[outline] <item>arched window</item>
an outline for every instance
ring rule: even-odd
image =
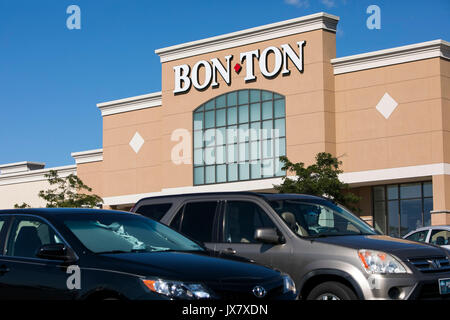
[[[279,157],[286,154],[285,105],[285,100],[284,96],[269,91],[259,90],[240,90],[227,93],[210,100],[196,109],[193,114],[193,125],[194,185],[198,185],[241,181],[276,177],[285,175],[281,168]]]

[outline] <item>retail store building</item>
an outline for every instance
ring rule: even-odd
[[[397,236],[422,225],[450,224],[450,43],[437,40],[351,56],[336,58],[336,29],[338,17],[323,13],[312,15],[157,50],[162,66],[162,87],[160,92],[97,104],[103,119],[103,149],[73,153],[77,165],[63,170],[72,170],[104,200],[106,208],[129,208],[142,197],[191,192],[253,190],[271,191],[284,174],[279,165],[279,155],[287,155],[291,161],[313,163],[316,153],[326,151],[342,159],[344,173],[341,177],[361,198],[362,216],[384,232]],[[0,190],[18,189],[27,183],[23,179],[13,183],[16,172],[3,172],[0,166]],[[3,198],[1,207],[11,206]]]

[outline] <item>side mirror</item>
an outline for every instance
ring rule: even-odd
[[[67,261],[73,261],[75,260],[75,256],[73,252],[63,244],[62,243],[58,243],[56,244],[50,244],[44,245],[40,247],[37,253],[37,257],[42,259]]]
[[[278,234],[277,230],[273,228],[258,228],[260,229],[256,229],[254,237],[256,241],[257,240],[264,243],[273,244],[280,244],[284,242],[284,238]]]

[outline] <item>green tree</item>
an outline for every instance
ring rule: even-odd
[[[102,198],[97,195],[85,193],[93,190],[83,183],[81,179],[75,175],[71,174],[65,178],[59,177],[57,171],[51,170],[45,175],[51,187],[47,190],[41,190],[38,195],[41,198],[47,202],[46,207],[49,208],[54,208],[71,207],[75,208],[84,207],[94,207],[103,202]],[[25,208],[30,207],[28,204],[24,203],[21,205],[16,204],[14,208]]]
[[[350,192],[348,185],[339,180],[338,175],[344,172],[338,168],[342,163],[338,158],[334,157],[329,153],[322,152],[315,155],[316,163],[306,167],[304,163],[300,162],[296,163],[291,162],[286,156],[280,157],[280,159],[283,164],[283,170],[294,173],[297,178],[293,178],[288,176],[283,178],[283,182],[279,185],[273,187],[280,193],[293,193],[306,194],[320,196],[324,196],[333,200],[347,207],[354,212],[360,212],[359,207],[356,207],[361,198]]]
[[[15,204],[14,207],[16,209],[18,209],[31,208],[27,203],[23,202],[21,205]]]

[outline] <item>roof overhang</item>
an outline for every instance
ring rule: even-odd
[[[393,48],[355,55],[332,59],[331,62],[334,68],[334,74],[337,75],[352,72],[370,69],[387,66],[403,63],[416,61],[433,58],[439,58],[450,59],[450,43],[443,40],[436,40],[426,42]]]
[[[232,48],[292,35],[321,29],[333,32],[335,33],[339,19],[339,17],[327,13],[321,12],[318,13],[284,21],[265,25],[253,28],[190,42],[155,50],[155,53],[160,56],[161,63],[185,58],[198,55]]]

